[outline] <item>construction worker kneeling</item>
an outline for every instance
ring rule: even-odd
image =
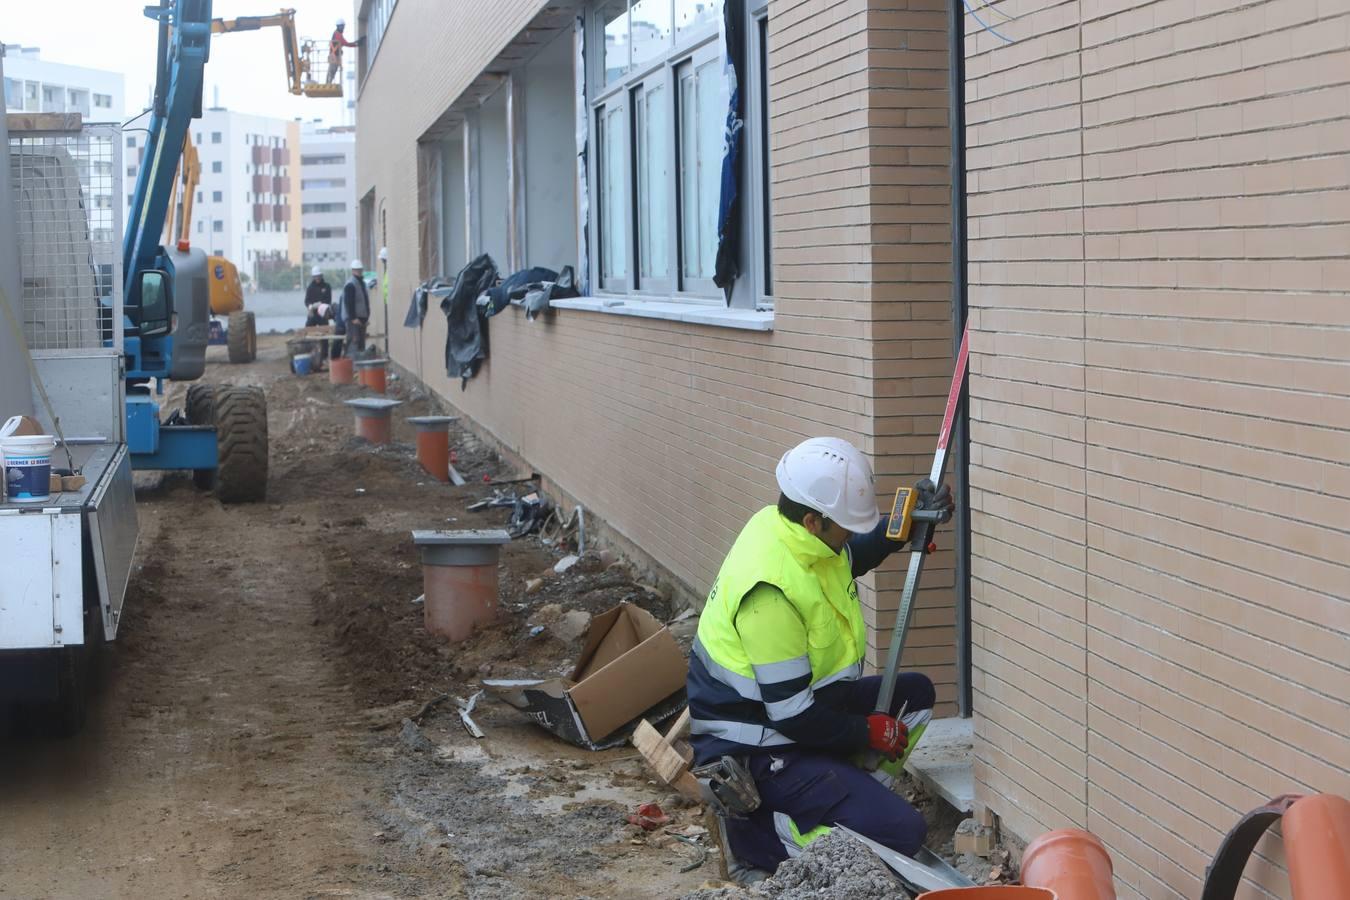
[[[807,440],[785,453],[777,467],[778,505],[757,512],[741,531],[721,568],[703,611],[690,661],[688,692],[695,765],[710,770],[726,757],[726,766],[753,779],[759,802],[751,812],[733,810],[721,823],[734,861],[769,872],[838,823],[910,856],[921,847],[928,828],[919,812],[889,787],[929,720],[936,695],[931,680],[920,673],[899,673],[890,712],[875,712],[881,677],[861,677],[867,637],[854,579],[872,570],[904,544],[886,538],[887,519],[878,513],[872,469],[863,454],[843,439],[821,437]],[[924,481],[918,487],[920,509],[951,510],[951,492]],[[878,770],[868,772],[865,757],[885,758]]]

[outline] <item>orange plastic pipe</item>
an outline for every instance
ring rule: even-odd
[[[385,394],[387,385],[386,378],[386,368],[382,365],[377,366],[370,366],[362,368],[364,384],[374,392],[380,394]]]
[[[1350,800],[1336,795],[1323,794],[1305,797],[1295,802],[1283,816],[1282,827],[1285,850],[1293,897],[1297,900],[1313,900],[1317,898],[1350,898]]]
[[[919,895],[918,900],[1057,900],[1054,892],[1045,889],[1015,885],[992,885],[961,888],[949,888],[926,892]]]
[[[391,417],[387,409],[383,414],[365,415],[358,413],[355,417],[355,434],[373,444],[387,444],[391,442]]]
[[[416,435],[416,457],[423,469],[440,481],[446,482],[450,480],[448,472],[449,464],[449,453],[448,432],[443,429],[435,429],[419,428]]]
[[[1112,863],[1106,849],[1097,837],[1085,831],[1070,829],[1060,829],[1041,835],[1028,846],[1023,856],[1021,878],[1025,886],[1049,889],[1061,900],[1115,900]]]
[[[330,383],[335,384],[351,384],[353,380],[353,360],[349,357],[337,357],[330,360],[329,365]]]

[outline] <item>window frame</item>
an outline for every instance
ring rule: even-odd
[[[602,1],[594,0],[585,6],[586,65],[585,98],[590,131],[587,141],[587,203],[591,211],[587,224],[588,266],[593,295],[637,302],[645,300],[747,310],[772,308],[770,259],[771,223],[766,189],[770,165],[766,136],[759,135],[766,85],[762,85],[760,22],[768,17],[768,0],[723,0],[746,4],[746,78],[752,85],[746,92],[741,157],[741,269],[730,302],[710,277],[684,277],[680,168],[682,163],[679,72],[686,66],[698,66],[721,57],[721,8],[711,20],[679,29],[672,0],[671,32],[666,53],[638,66],[633,66],[631,38],[627,72],[606,84]],[[643,278],[639,204],[638,95],[644,96],[658,83],[666,87],[661,114],[667,117],[665,133],[668,143],[667,276]],[[624,222],[627,269],[624,278],[603,277],[605,222],[601,203],[605,129],[601,121],[602,110],[622,102],[625,108],[624,174],[627,197]],[[630,22],[636,0],[629,0]]]

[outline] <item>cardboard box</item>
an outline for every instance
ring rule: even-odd
[[[626,602],[592,619],[582,651],[570,678],[492,679],[482,681],[487,692],[531,716],[543,727],[567,741],[594,750],[622,744],[630,730],[644,714],[659,721],[682,707],[688,662],[669,630],[647,611]]]
[[[40,424],[34,418],[27,416],[17,416],[18,421],[15,427],[8,432],[16,436],[27,436],[40,435],[45,433]],[[9,420],[5,420],[3,424],[8,424]]]

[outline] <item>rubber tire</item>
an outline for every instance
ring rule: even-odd
[[[197,383],[189,386],[185,400],[185,409],[189,424],[215,426],[215,407],[217,386],[212,384]],[[212,469],[193,470],[192,478],[196,487],[205,491],[215,488],[217,470]]]
[[[216,389],[215,418],[218,447],[218,467],[216,471],[216,494],[222,503],[260,502],[265,499],[268,471],[268,431],[266,397],[261,387],[222,387]]]
[[[257,343],[255,314],[251,311],[238,311],[230,314],[228,321],[227,349],[229,362],[233,364],[249,363],[255,361],[257,354]]]
[[[83,729],[87,716],[89,688],[88,680],[90,649],[82,644],[60,648],[55,651],[61,655],[58,665],[58,699],[52,702],[47,720],[47,728],[55,738],[72,738]]]

